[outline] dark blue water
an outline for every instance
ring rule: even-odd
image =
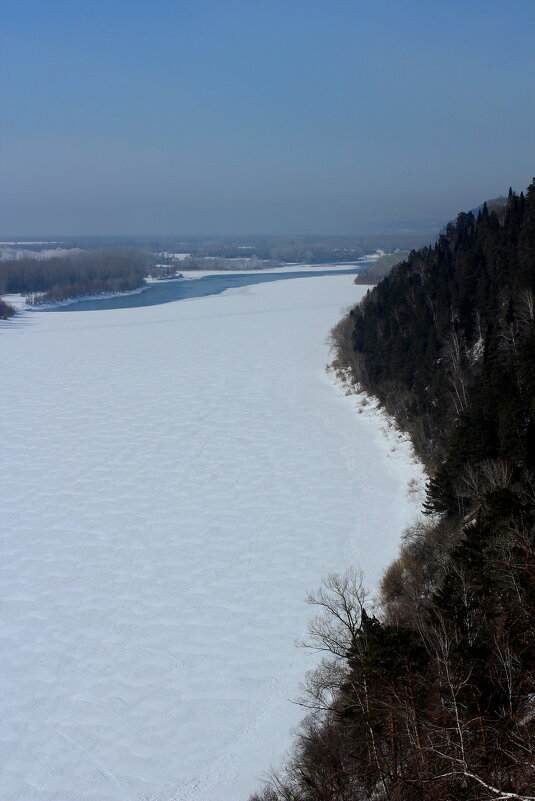
[[[39,311],[61,311],[67,312],[120,309],[157,305],[188,298],[196,298],[218,294],[230,288],[241,287],[262,283],[298,278],[320,277],[330,275],[357,274],[367,263],[363,262],[358,265],[337,270],[276,273],[265,272],[252,274],[237,274],[229,275],[224,273],[198,278],[193,280],[181,279],[151,283],[147,289],[137,294],[121,296],[111,296],[101,299],[80,301],[67,306],[60,306]]]

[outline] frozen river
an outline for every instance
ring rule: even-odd
[[[350,275],[355,276],[358,270],[371,263],[370,260],[361,259],[358,266],[342,267],[325,270],[320,266],[309,268],[280,268],[272,270],[228,272],[224,271],[215,272],[191,271],[186,273],[187,278],[152,281],[140,292],[111,295],[92,299],[81,299],[73,303],[69,303],[56,309],[63,311],[84,311],[120,309],[163,304],[180,300],[199,298],[222,293],[230,289],[237,289],[262,283],[307,277],[323,277],[329,275]]]
[[[359,299],[365,288],[352,285],[352,275],[331,275],[255,284],[207,297],[126,309],[25,314],[0,328],[2,391],[0,398],[2,459],[0,467],[1,533],[0,801],[242,801],[257,787],[264,771],[281,759],[302,710],[290,702],[314,657],[294,647],[312,612],[303,600],[325,574],[356,565],[374,582],[396,551],[400,529],[418,513],[407,483],[422,474],[403,438],[381,432],[378,413],[357,414],[355,397],[346,397],[323,369],[330,356],[324,339],[343,307]]]

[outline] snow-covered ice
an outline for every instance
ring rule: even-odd
[[[407,483],[423,476],[406,440],[391,429],[382,432],[380,412],[357,413],[356,397],[345,393],[323,369],[329,358],[325,337],[342,309],[365,291],[346,275],[285,280],[164,305],[110,311],[25,313],[0,327],[2,371],[0,597],[0,800],[7,801],[238,801],[257,788],[264,771],[281,760],[302,710],[290,701],[315,657],[294,647],[294,641],[304,635],[311,610],[303,600],[327,573],[356,565],[372,584],[396,551],[400,531],[418,512]]]

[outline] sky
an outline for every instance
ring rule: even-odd
[[[0,236],[199,234],[360,234],[379,225],[403,226],[410,221],[446,220],[512,188],[524,190],[535,173],[535,0],[238,0],[0,0],[2,27],[0,51]]]

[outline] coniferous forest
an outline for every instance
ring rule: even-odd
[[[304,682],[302,703],[309,713],[300,728],[286,765],[252,801],[429,801],[475,801],[535,798],[535,180],[524,195],[511,192],[503,208],[460,214],[433,245],[414,252],[340,321],[331,334],[338,369],[349,370],[354,382],[377,397],[402,428],[408,431],[430,474],[423,519],[402,534],[399,556],[385,571],[378,601],[371,605],[357,573],[329,577],[310,600],[319,613],[311,623],[308,645],[325,653],[324,661]]]

